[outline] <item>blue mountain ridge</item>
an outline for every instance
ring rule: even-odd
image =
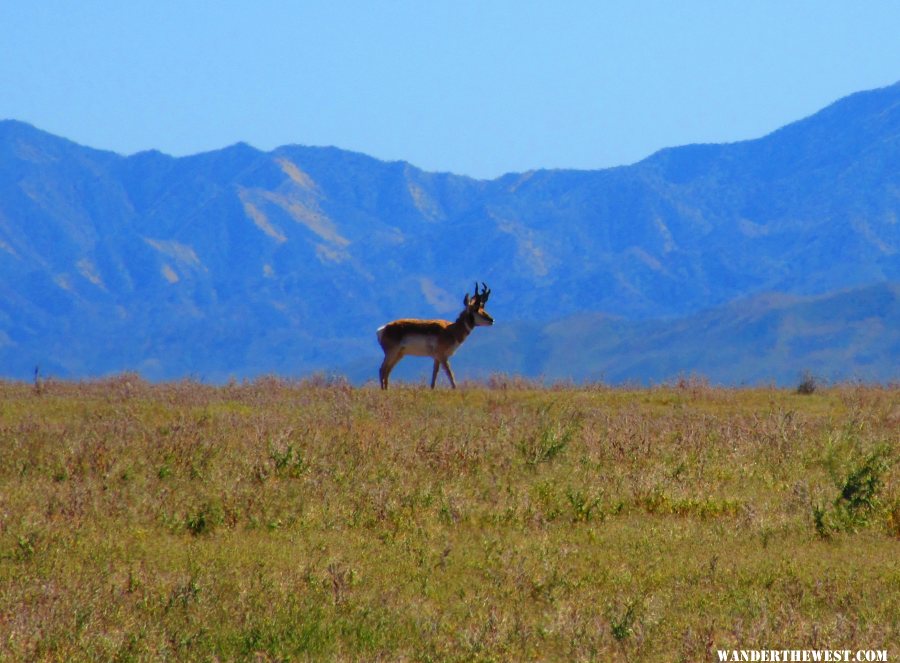
[[[834,379],[897,380],[900,348],[896,315],[900,260],[900,84],[851,96],[755,141],[667,148],[631,166],[594,171],[553,170],[513,173],[487,182],[330,148],[286,146],[265,153],[243,143],[181,159],[150,151],[128,156],[87,148],[16,121],[0,121],[0,364],[6,377],[25,379],[39,366],[43,373],[74,379],[133,369],[154,380],[191,376],[217,381],[274,372],[294,377],[318,370],[343,372],[359,382],[374,377],[379,357],[374,328],[395,317],[453,317],[475,278],[490,283],[496,327],[476,332],[454,359],[462,378],[500,371],[553,378],[658,381],[695,370],[723,383],[790,382],[804,369]],[[431,370],[427,361],[401,362],[398,375],[416,380]]]

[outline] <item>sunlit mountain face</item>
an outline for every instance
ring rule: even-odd
[[[900,85],[854,95],[758,140],[722,145],[695,145],[666,149],[632,166],[596,171],[536,171],[480,181],[334,149],[287,146],[265,153],[243,144],[180,159],[153,152],[126,156],[90,149],[15,121],[0,122],[0,365],[4,376],[28,380],[35,372],[74,379],[133,369],[152,379],[187,377],[216,381],[273,373],[296,377],[314,371],[340,372],[359,382],[376,378],[380,352],[373,331],[397,317],[454,318],[477,278],[492,288],[490,311],[498,324],[475,332],[453,359],[461,378],[504,372],[557,379],[657,382],[695,371],[722,383],[788,382],[807,370],[829,379],[900,380]],[[430,363],[409,359],[398,367],[397,377],[417,380],[430,373]]]

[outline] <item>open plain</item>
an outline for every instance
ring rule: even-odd
[[[154,384],[123,375],[89,382],[0,382],[0,659],[49,661],[234,660],[535,660],[710,661],[718,648],[878,649],[900,654],[900,388],[853,385],[820,386],[808,394],[776,388],[717,388],[696,377],[648,389],[536,384],[499,376],[452,391],[400,384],[389,392],[319,377],[297,382],[270,378],[215,387],[189,381]]]

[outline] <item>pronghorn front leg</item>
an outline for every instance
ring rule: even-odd
[[[451,369],[449,364],[449,360],[444,360],[442,363],[444,369],[450,381],[452,388],[456,389],[456,385],[453,373]],[[436,362],[435,371],[435,375],[437,370],[437,364]]]

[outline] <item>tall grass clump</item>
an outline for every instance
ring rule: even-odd
[[[810,395],[815,393],[819,386],[819,382],[813,374],[807,371],[802,376],[796,390],[797,393],[803,395]]]
[[[889,471],[888,452],[887,448],[878,448],[849,467],[846,476],[838,483],[838,492],[831,504],[827,506],[817,505],[813,507],[813,516],[816,532],[823,538],[830,538],[834,532],[854,531],[867,526],[881,517],[890,518],[892,514],[886,514],[881,496],[885,481],[885,477]]]

